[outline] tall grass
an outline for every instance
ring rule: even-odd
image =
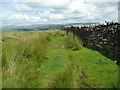
[[[40,67],[41,64],[45,62],[47,49],[48,43],[49,45],[50,38],[49,34],[41,32],[40,32],[36,34],[30,32],[26,32],[28,33],[24,34],[24,39],[22,35],[20,38],[16,36],[18,38],[17,40],[13,37],[17,34],[15,33],[13,33],[13,36],[3,36],[3,40],[2,55],[2,60],[3,78],[3,87],[28,87],[25,85],[29,85],[30,84],[24,84],[29,82],[28,81],[26,82],[27,79],[36,78],[37,78],[37,68]],[[31,37],[30,35],[28,34],[31,34]],[[28,75],[25,74],[27,73]],[[29,35],[29,38],[28,36]]]
[[[75,60],[76,62],[75,57],[73,54],[74,53],[69,53],[68,57],[67,58],[67,62],[65,66],[63,67],[65,68],[60,69],[62,70],[57,71],[57,73],[54,79],[52,84],[51,85],[52,88],[77,88],[78,86],[77,80],[79,72],[78,74],[77,70],[78,72],[78,68],[76,67]]]
[[[71,48],[74,50],[78,50],[82,48],[82,41],[77,38],[77,36],[73,36],[72,33],[69,33],[66,40],[66,45],[68,49]]]
[[[52,84],[52,88],[69,88],[73,87],[73,71],[69,65],[66,65],[66,68],[63,69],[58,72]]]

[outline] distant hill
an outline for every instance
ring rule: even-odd
[[[27,31],[35,31],[42,30],[55,29],[59,28],[61,25],[63,25],[63,24],[33,24],[34,25],[22,26],[15,26],[11,25],[2,27],[2,30],[14,30]],[[69,24],[64,24],[65,25],[84,25],[95,24],[97,23],[67,23]]]
[[[51,29],[55,29],[59,27],[60,27],[60,25],[50,24],[43,24],[37,25],[36,23],[36,25],[22,26],[6,26],[2,27],[2,30],[16,30],[29,31],[34,30],[32,31],[37,30],[44,30]]]
[[[70,23],[65,25],[87,25],[94,24],[98,24],[96,23]]]

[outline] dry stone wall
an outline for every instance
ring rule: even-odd
[[[67,35],[70,32],[72,32],[74,36],[76,35],[77,37],[81,39],[84,43],[83,45],[86,47],[96,50],[97,50],[103,54],[107,56],[109,56],[115,59],[116,61],[117,59],[117,63],[120,64],[120,23],[118,22],[108,22],[105,24],[100,24],[92,25],[76,26],[66,26],[60,29],[67,31],[66,32]]]

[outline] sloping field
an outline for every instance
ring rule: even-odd
[[[70,33],[67,37],[63,31],[54,31],[50,30],[52,31],[31,31],[27,32],[23,31],[19,32],[20,31],[12,32],[13,31],[7,32],[3,32],[2,46],[2,63],[3,79],[2,84],[3,82],[3,88],[117,88],[118,86],[118,66],[111,59],[107,58],[98,52],[90,49],[85,48],[82,46],[82,42],[75,37],[73,37]],[[104,62],[101,61],[106,61]]]

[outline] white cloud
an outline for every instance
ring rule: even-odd
[[[25,3],[20,3],[16,1],[14,2],[13,2],[12,6],[15,11],[20,12],[34,12],[37,11],[33,8],[29,6],[24,4]]]
[[[25,3],[26,4],[32,7],[41,7],[39,6],[43,7],[56,8],[63,8],[67,7],[70,1],[71,0],[23,0]]]
[[[44,23],[45,22],[49,21],[47,19],[43,19]]]
[[[83,0],[72,0],[69,8],[72,10],[76,10],[83,9],[85,5]]]
[[[30,7],[26,5],[22,4],[21,5],[19,4],[14,4],[15,10],[18,11],[22,12],[21,11],[23,12],[27,12],[28,10],[28,12],[33,11],[35,10]]]
[[[2,16],[3,24],[6,24],[6,22],[8,26],[9,23],[12,25],[16,24],[14,25],[20,25],[18,24],[23,25],[37,24],[41,24],[47,21],[47,19],[43,19],[39,17],[33,16],[29,16],[21,14],[14,14],[16,15],[7,16],[9,15],[4,15]],[[7,17],[9,18],[6,18]]]
[[[116,4],[106,3],[88,3],[84,1],[86,0],[24,0],[21,2],[19,2],[18,0],[13,3],[13,7],[16,14],[10,14],[8,18],[8,16],[4,16],[5,18],[3,20],[8,23],[14,23],[14,24],[18,22],[22,24],[30,24],[51,23],[63,23],[80,22],[85,22],[83,23],[90,22],[99,22],[107,20],[116,20],[117,14],[117,2]],[[24,12],[26,13],[23,13]]]
[[[57,19],[64,19],[64,16],[61,14],[50,14],[49,17],[49,19],[54,19],[52,20]]]

